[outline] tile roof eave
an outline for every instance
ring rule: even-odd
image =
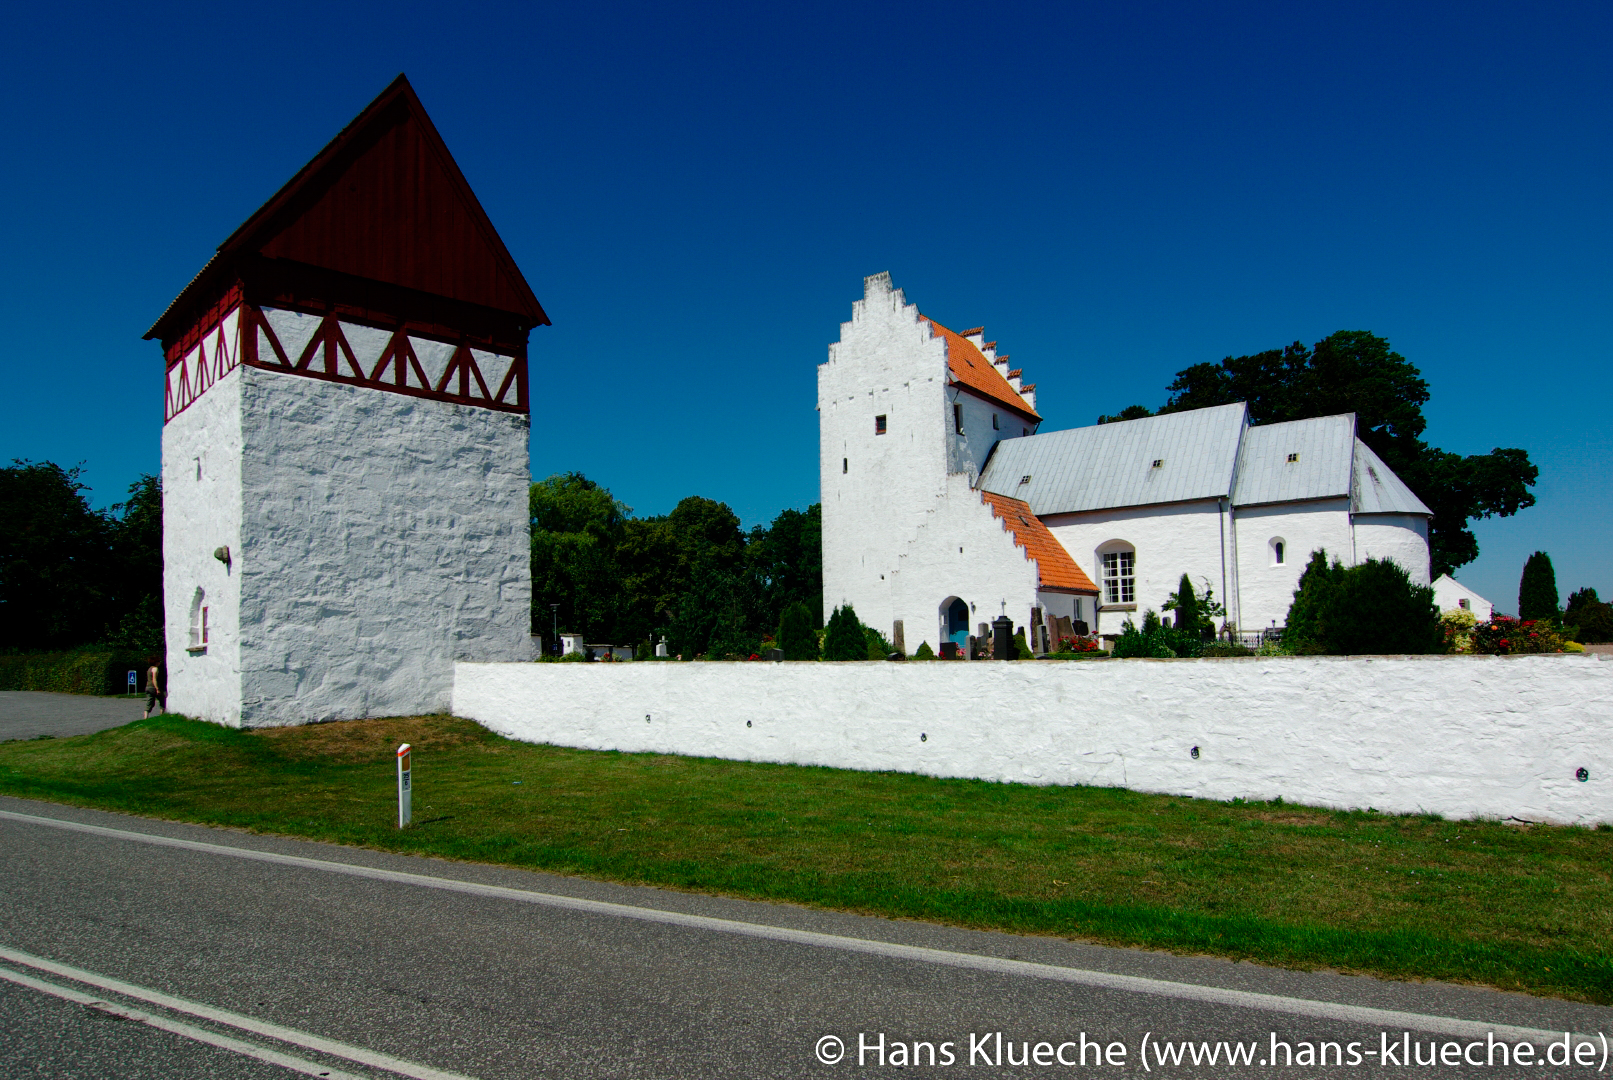
[[[1042,423],[1042,418],[1034,412],[1027,409],[1023,403],[1016,404],[988,393],[967,383],[959,380],[949,374],[949,384],[983,401],[998,405],[1016,414],[1037,424]]]

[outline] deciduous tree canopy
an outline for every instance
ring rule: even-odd
[[[821,624],[821,526],[818,506],[782,512],[769,526],[757,526],[745,534],[737,515],[723,503],[695,495],[681,500],[669,515],[639,518],[605,489],[579,473],[567,473],[534,483],[531,489],[533,630],[548,637],[554,621],[550,605],[558,602],[560,630],[583,634],[588,641],[627,644],[667,638],[672,654],[728,656],[757,653],[762,637],[777,631],[784,608],[803,603],[813,628]]]
[[[160,484],[155,476],[144,475],[130,487],[128,500],[101,512],[90,507],[79,468],[65,469],[53,463],[18,462],[0,470],[0,648],[46,650],[105,643],[143,652],[161,650],[162,520]]]

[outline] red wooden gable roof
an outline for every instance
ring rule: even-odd
[[[178,338],[195,309],[210,303],[246,263],[260,263],[285,268],[309,267],[506,313],[530,328],[550,321],[464,177],[405,76],[401,75],[219,247],[218,253],[176,299],[145,337]]]

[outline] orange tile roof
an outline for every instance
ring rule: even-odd
[[[1027,502],[987,491],[981,491],[982,498],[1013,536],[1016,545],[1025,549],[1027,557],[1035,560],[1039,570],[1039,588],[1044,590],[1097,595],[1098,589],[1043,523],[1031,511]]]
[[[994,365],[988,361],[977,347],[963,336],[927,318],[935,335],[945,338],[947,346],[949,370],[954,380],[980,394],[1038,422],[1042,419],[1029,404],[1018,394]]]

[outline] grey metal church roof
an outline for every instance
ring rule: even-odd
[[[1378,456],[1362,440],[1356,439],[1354,446],[1354,464],[1352,490],[1352,510],[1357,514],[1386,513],[1418,514],[1432,516],[1432,512]]]
[[[1355,414],[1341,414],[1249,428],[1244,435],[1232,500],[1235,507],[1344,496],[1350,494],[1352,475],[1352,452],[1355,440]]]
[[[1026,501],[1036,516],[1227,497],[1240,506],[1351,496],[1354,513],[1432,513],[1356,435],[1354,413],[1248,428],[1246,404],[1236,404],[1005,440],[997,444],[980,479],[980,488]]]
[[[1247,411],[1243,403],[1005,440],[996,445],[979,483],[989,491],[1025,500],[1037,515],[1226,497],[1230,490]]]

